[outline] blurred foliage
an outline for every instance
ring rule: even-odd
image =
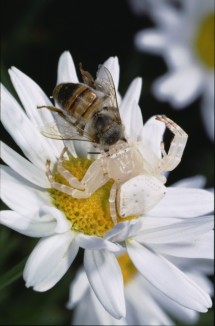
[[[178,168],[170,174],[169,183],[187,177],[202,174],[207,177],[207,187],[214,187],[213,152],[213,145],[206,135],[201,119],[198,98],[188,109],[178,112],[174,111],[167,103],[160,102],[153,97],[151,91],[152,82],[166,71],[166,66],[161,57],[140,53],[134,49],[133,38],[136,32],[153,24],[147,17],[135,17],[128,5],[126,0],[117,1],[111,0],[104,2],[97,0],[92,1],[70,0],[20,0],[16,1],[6,0],[1,0],[1,28],[2,32],[1,43],[1,81],[17,99],[6,69],[15,66],[32,78],[50,95],[56,82],[57,63],[61,53],[66,50],[70,50],[77,68],[79,61],[83,63],[84,68],[95,74],[99,64],[103,62],[110,56],[118,55],[120,66],[120,84],[119,89],[122,95],[134,77],[139,76],[143,77],[143,89],[140,103],[145,121],[154,114],[166,114],[184,128],[189,133],[189,140],[182,162]],[[69,285],[81,260],[81,254],[61,281],[52,289],[44,293],[38,293],[30,289],[26,289],[21,276],[22,266],[38,240],[29,238],[1,226],[0,231],[0,274],[3,288],[0,293],[0,325],[66,325],[70,323],[71,313],[65,307],[68,297]],[[213,319],[212,310],[206,314],[202,314],[198,325],[212,325]],[[9,145],[20,153],[19,148],[2,127],[2,139]],[[9,281],[8,285],[4,282],[6,277]],[[4,204],[0,208],[5,209]]]

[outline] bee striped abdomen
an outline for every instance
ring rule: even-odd
[[[93,90],[84,84],[79,84],[68,83],[64,84],[61,84],[57,86],[55,90],[53,95],[56,100],[61,107],[65,110],[72,121],[77,125],[81,122],[82,124],[85,123],[98,111],[98,107],[100,103],[99,99]]]
[[[72,94],[72,95],[66,104],[66,108],[67,108],[69,114],[73,116],[77,121],[77,123],[79,119],[83,119],[86,121],[94,115],[98,108],[99,100],[97,96],[90,88],[86,87],[83,85],[79,85],[78,90]]]

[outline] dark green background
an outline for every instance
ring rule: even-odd
[[[177,169],[170,174],[168,184],[186,177],[202,174],[207,177],[207,187],[214,187],[213,152],[213,145],[206,133],[201,120],[199,98],[185,110],[175,112],[167,103],[156,100],[151,93],[151,83],[158,77],[167,71],[162,57],[146,54],[142,54],[135,50],[133,43],[133,38],[136,32],[153,24],[146,16],[136,17],[133,13],[125,0],[92,1],[74,0],[20,0],[16,1],[4,0],[1,3],[1,79],[4,85],[16,96],[9,79],[7,71],[11,66],[15,66],[28,75],[38,83],[48,95],[51,95],[56,79],[57,65],[60,54],[66,50],[70,50],[77,68],[80,61],[84,67],[95,75],[98,65],[106,60],[110,56],[118,56],[120,65],[120,84],[119,89],[122,95],[134,77],[139,76],[143,77],[143,88],[140,103],[145,121],[153,115],[162,113],[167,115],[185,129],[189,136],[188,144],[186,148],[182,162]],[[65,307],[68,296],[68,287],[76,269],[81,262],[82,252],[64,278],[52,289],[45,293],[37,293],[25,287],[21,277],[0,291],[0,325],[65,325],[69,323],[71,314]],[[22,236],[4,227],[0,227],[0,275],[4,274],[21,262],[29,255],[37,240]],[[212,312],[202,315],[199,325],[212,325]],[[19,152],[18,148],[2,127],[2,139]],[[21,275],[23,263],[13,272],[17,275]]]

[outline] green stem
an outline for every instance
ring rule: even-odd
[[[10,270],[0,277],[0,290],[1,290],[8,286],[17,280],[22,276],[25,263],[26,263],[27,258],[24,259],[24,260],[19,263],[14,267]]]

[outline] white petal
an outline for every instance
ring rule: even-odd
[[[160,217],[153,217],[145,215],[143,216],[138,218],[138,230],[136,234],[133,233],[132,236],[136,235],[143,231],[151,230],[157,228],[166,226],[174,224],[182,220],[178,218]]]
[[[69,51],[64,51],[60,57],[58,65],[58,71],[57,84],[68,82],[77,83],[79,82],[78,79],[77,75],[76,70],[73,59]]]
[[[170,31],[171,33],[172,29],[174,31],[181,27],[183,15],[182,14],[178,9],[172,5],[171,5],[166,1],[160,1],[158,4],[158,1],[151,2],[153,3],[154,9],[152,6],[151,14],[153,18],[156,23],[161,29],[161,30]]]
[[[2,184],[1,193],[2,199],[7,205],[9,207],[13,210],[22,215],[26,215],[31,214],[38,211],[41,206],[51,204],[51,199],[48,193],[38,189],[21,177],[8,167],[4,166],[1,166],[1,180]]]
[[[139,106],[136,102],[133,102],[132,107],[133,105],[133,114],[131,117],[130,126],[130,130],[127,126],[127,134],[130,136],[128,137],[134,140],[134,141],[138,141],[141,137],[141,135],[143,127],[143,120],[141,110]]]
[[[126,318],[116,319],[107,312],[101,304],[92,290],[90,290],[90,299],[92,303],[92,310],[95,317],[96,314],[96,319],[98,319],[98,322],[95,324],[93,323],[92,325],[128,325],[125,319]]]
[[[159,158],[161,157],[161,149],[160,145],[163,139],[163,135],[165,130],[165,125],[156,119],[156,116],[152,117],[144,124],[142,131],[141,140],[153,151],[155,155]]]
[[[131,110],[132,114],[130,118],[130,123],[127,122],[125,130],[126,132],[126,136],[131,140],[137,141],[141,136],[143,128],[143,120],[141,110],[138,104],[134,101],[135,102],[131,103],[131,107],[130,112]]]
[[[196,269],[190,269],[187,274],[188,274],[190,278],[205,290],[210,296],[213,296],[214,294],[214,289],[213,284],[209,278],[208,277],[208,276],[203,274]]]
[[[88,290],[84,297],[80,303],[76,308],[74,312],[74,317],[72,320],[72,325],[123,325],[127,325],[127,324],[124,319],[125,318],[118,320],[113,317],[105,310],[96,297],[92,290]]]
[[[105,239],[98,237],[94,236],[90,236],[80,233],[77,237],[76,241],[81,248],[92,250],[98,249],[105,249],[109,250],[113,252],[118,252],[121,250],[120,246],[117,245]]]
[[[202,86],[201,82],[202,82],[201,76],[198,70],[189,68],[186,68],[182,70],[180,69],[173,72],[168,73],[162,77],[157,80],[153,86],[153,91],[155,95],[162,100],[169,100],[173,106],[178,109],[182,108],[190,104],[198,95],[200,91],[200,87]]]
[[[178,188],[168,187],[167,189],[166,196],[150,211],[148,215],[153,216],[179,217],[184,218],[193,217],[207,214],[213,211],[214,207],[214,196],[212,193],[202,189],[188,188]]]
[[[45,222],[46,220],[54,222],[53,229],[53,233],[63,233],[71,229],[71,223],[66,217],[64,213],[55,207],[49,205],[45,205],[40,207],[34,216],[35,219],[41,220]]]
[[[1,157],[4,162],[8,165],[16,172],[24,178],[36,185],[46,188],[50,187],[50,184],[47,177],[45,173],[45,171],[43,171],[38,168],[21,156],[8,146],[2,142],[1,143]]]
[[[206,178],[202,175],[196,175],[196,176],[183,179],[178,181],[171,185],[174,187],[189,188],[204,188],[204,187],[206,184]]]
[[[214,141],[214,87],[212,91],[205,90],[205,95],[204,93],[202,101],[201,106],[201,112],[206,131],[211,140]],[[214,81],[211,82],[212,88],[214,85]]]
[[[158,153],[156,154],[153,149],[154,148],[150,147],[147,143],[146,144],[142,136],[141,134],[141,136],[142,140],[138,141],[136,144],[136,146],[140,153],[141,153],[144,164],[143,166],[144,168],[144,173],[147,175],[154,175],[154,172],[157,167],[159,163],[160,157],[158,157]],[[161,151],[159,153],[161,156]]]
[[[142,224],[142,221],[140,220],[132,220],[130,221],[122,222],[115,225],[114,228],[113,228],[105,234],[104,238],[110,241],[115,242],[122,242],[132,234],[136,234],[140,228]]]
[[[0,220],[1,224],[2,224],[20,233],[32,237],[43,237],[51,235],[57,232],[60,233],[64,232],[70,229],[71,225],[70,225],[69,221],[59,221],[59,218],[55,212],[55,216],[49,215],[46,208],[46,212],[44,208],[38,212],[37,216],[29,214],[26,216],[19,214],[13,211],[1,211],[1,215]]]
[[[65,141],[66,146],[68,147],[73,156],[78,157],[86,157],[88,154],[88,152],[92,152],[95,151],[95,147],[94,149],[93,144],[87,141],[78,141],[75,140],[72,142],[74,146],[74,151],[71,147],[71,141]],[[74,152],[76,153],[73,153]]]
[[[129,302],[129,305],[134,309],[130,309],[130,313],[133,312],[133,321],[129,315],[127,310],[127,317],[130,321],[129,325],[136,325],[173,325],[173,323],[166,313],[162,309],[157,303],[151,295],[149,290],[147,291],[146,285],[142,276],[138,275],[132,281],[128,283],[125,289],[126,297],[126,303]]]
[[[110,58],[106,60],[103,64],[110,72],[112,76],[115,86],[116,91],[118,90],[119,80],[119,65],[118,58],[116,57],[110,57]]]
[[[1,87],[1,96],[2,122],[5,128],[15,141],[21,149],[27,158],[35,165],[43,170],[47,159],[50,159],[52,162],[56,160],[52,150],[48,144],[46,140],[34,126],[25,114],[23,110],[20,106],[12,96],[2,84]]]
[[[96,251],[92,250],[85,250],[84,261],[84,265],[88,279],[97,297],[106,310],[114,317],[118,319],[125,316],[125,303],[124,294],[123,287],[124,289],[122,274],[119,266],[115,256],[111,253],[107,251],[103,250]]]
[[[48,124],[54,124],[54,119],[51,113],[48,109],[37,109],[37,106],[44,105],[52,105],[52,104],[40,87],[31,79],[26,75],[13,66],[9,71],[10,76],[17,93],[25,109],[28,116],[32,123],[38,130],[40,132],[41,128]],[[44,140],[48,145],[57,158],[63,149],[64,145],[62,141],[57,141],[52,139],[46,138],[45,139],[43,135]]]
[[[168,258],[169,262],[170,261],[176,266],[180,269],[186,272],[189,271],[198,271],[198,273],[201,273],[205,275],[213,275],[214,273],[214,265],[213,260],[204,258],[204,259],[201,258],[197,259],[193,259],[182,257],[173,256],[169,255]]]
[[[51,221],[45,221],[45,222],[37,220],[31,219],[29,217],[23,216],[13,211],[1,211],[1,215],[0,220],[1,224],[6,226],[18,232],[27,236],[34,237],[41,237],[48,236],[52,234],[53,234],[53,222]]]
[[[45,123],[45,120],[50,121],[48,120],[53,120],[51,112],[47,110],[38,110],[36,105],[52,105],[51,101],[48,98],[39,86],[30,78],[22,72],[13,66],[9,71],[9,74],[14,87],[24,107],[29,118],[35,126],[40,126]]]
[[[213,231],[210,231],[203,236],[199,238],[197,238],[192,241],[192,237],[189,242],[183,241],[179,242],[179,241],[171,243],[171,245],[167,244],[159,244],[157,245],[151,244],[151,246],[155,251],[166,255],[170,255],[180,257],[190,258],[201,259],[212,259],[213,261],[214,255],[214,236]]]
[[[69,300],[67,304],[67,308],[70,309],[74,308],[74,306],[75,306],[82,300],[86,293],[89,288],[89,284],[85,271],[81,268],[80,268],[72,282],[70,286],[69,296]]]
[[[187,241],[191,246],[193,241],[195,241],[203,234],[213,229],[214,223],[213,216],[202,216],[180,221],[180,222],[155,228],[153,229],[143,230],[139,235],[135,236],[137,240],[147,244],[151,243],[155,244],[160,243],[158,244],[167,243],[183,243],[186,245]]]
[[[189,325],[194,324],[198,319],[198,313],[195,311],[184,307],[169,298],[161,292],[156,289],[157,288],[150,286],[152,285],[147,282],[141,282],[145,288],[145,292],[148,288],[148,290],[153,296],[156,300],[157,304],[159,305],[161,309],[165,310],[169,315],[179,320],[181,320],[185,323]],[[166,325],[173,325],[170,323]]]
[[[72,318],[71,324],[74,325],[100,325],[100,323],[98,319],[98,315],[97,310],[95,310],[93,305],[91,293],[91,292],[93,292],[88,289],[81,301],[77,306],[74,311]]]
[[[136,47],[140,50],[144,50],[149,51],[153,53],[158,53],[163,50],[165,46],[167,41],[166,39],[166,35],[160,31],[153,29],[146,29],[148,30],[138,32],[135,36],[135,43]]]
[[[74,234],[70,231],[63,234],[56,235],[46,238],[41,239],[36,246],[32,252],[26,264],[23,275],[24,279],[26,283],[26,287],[30,287],[32,286],[34,290],[41,292],[46,291],[54,286],[63,276],[67,271],[76,256],[78,251],[78,247],[73,239],[74,239]]]
[[[131,241],[127,241],[127,246],[129,255],[134,264],[139,271],[152,285],[156,287],[170,298],[185,307],[201,312],[206,312],[209,307],[211,307],[211,300],[207,293],[205,292],[182,272],[171,263],[163,257],[156,254],[145,247],[142,246],[134,240],[129,240]]]
[[[120,106],[120,114],[123,122],[125,126],[125,128],[129,127],[130,125],[131,118],[133,114],[133,104],[134,102],[138,103],[140,97],[142,85],[142,79],[138,77],[139,78],[135,78],[131,83],[124,97]]]
[[[170,70],[171,69],[184,69],[184,67],[189,67],[192,62],[193,58],[193,54],[189,47],[188,48],[186,43],[185,45],[182,40],[182,42],[174,42],[169,41],[171,42],[166,50],[165,59]]]

